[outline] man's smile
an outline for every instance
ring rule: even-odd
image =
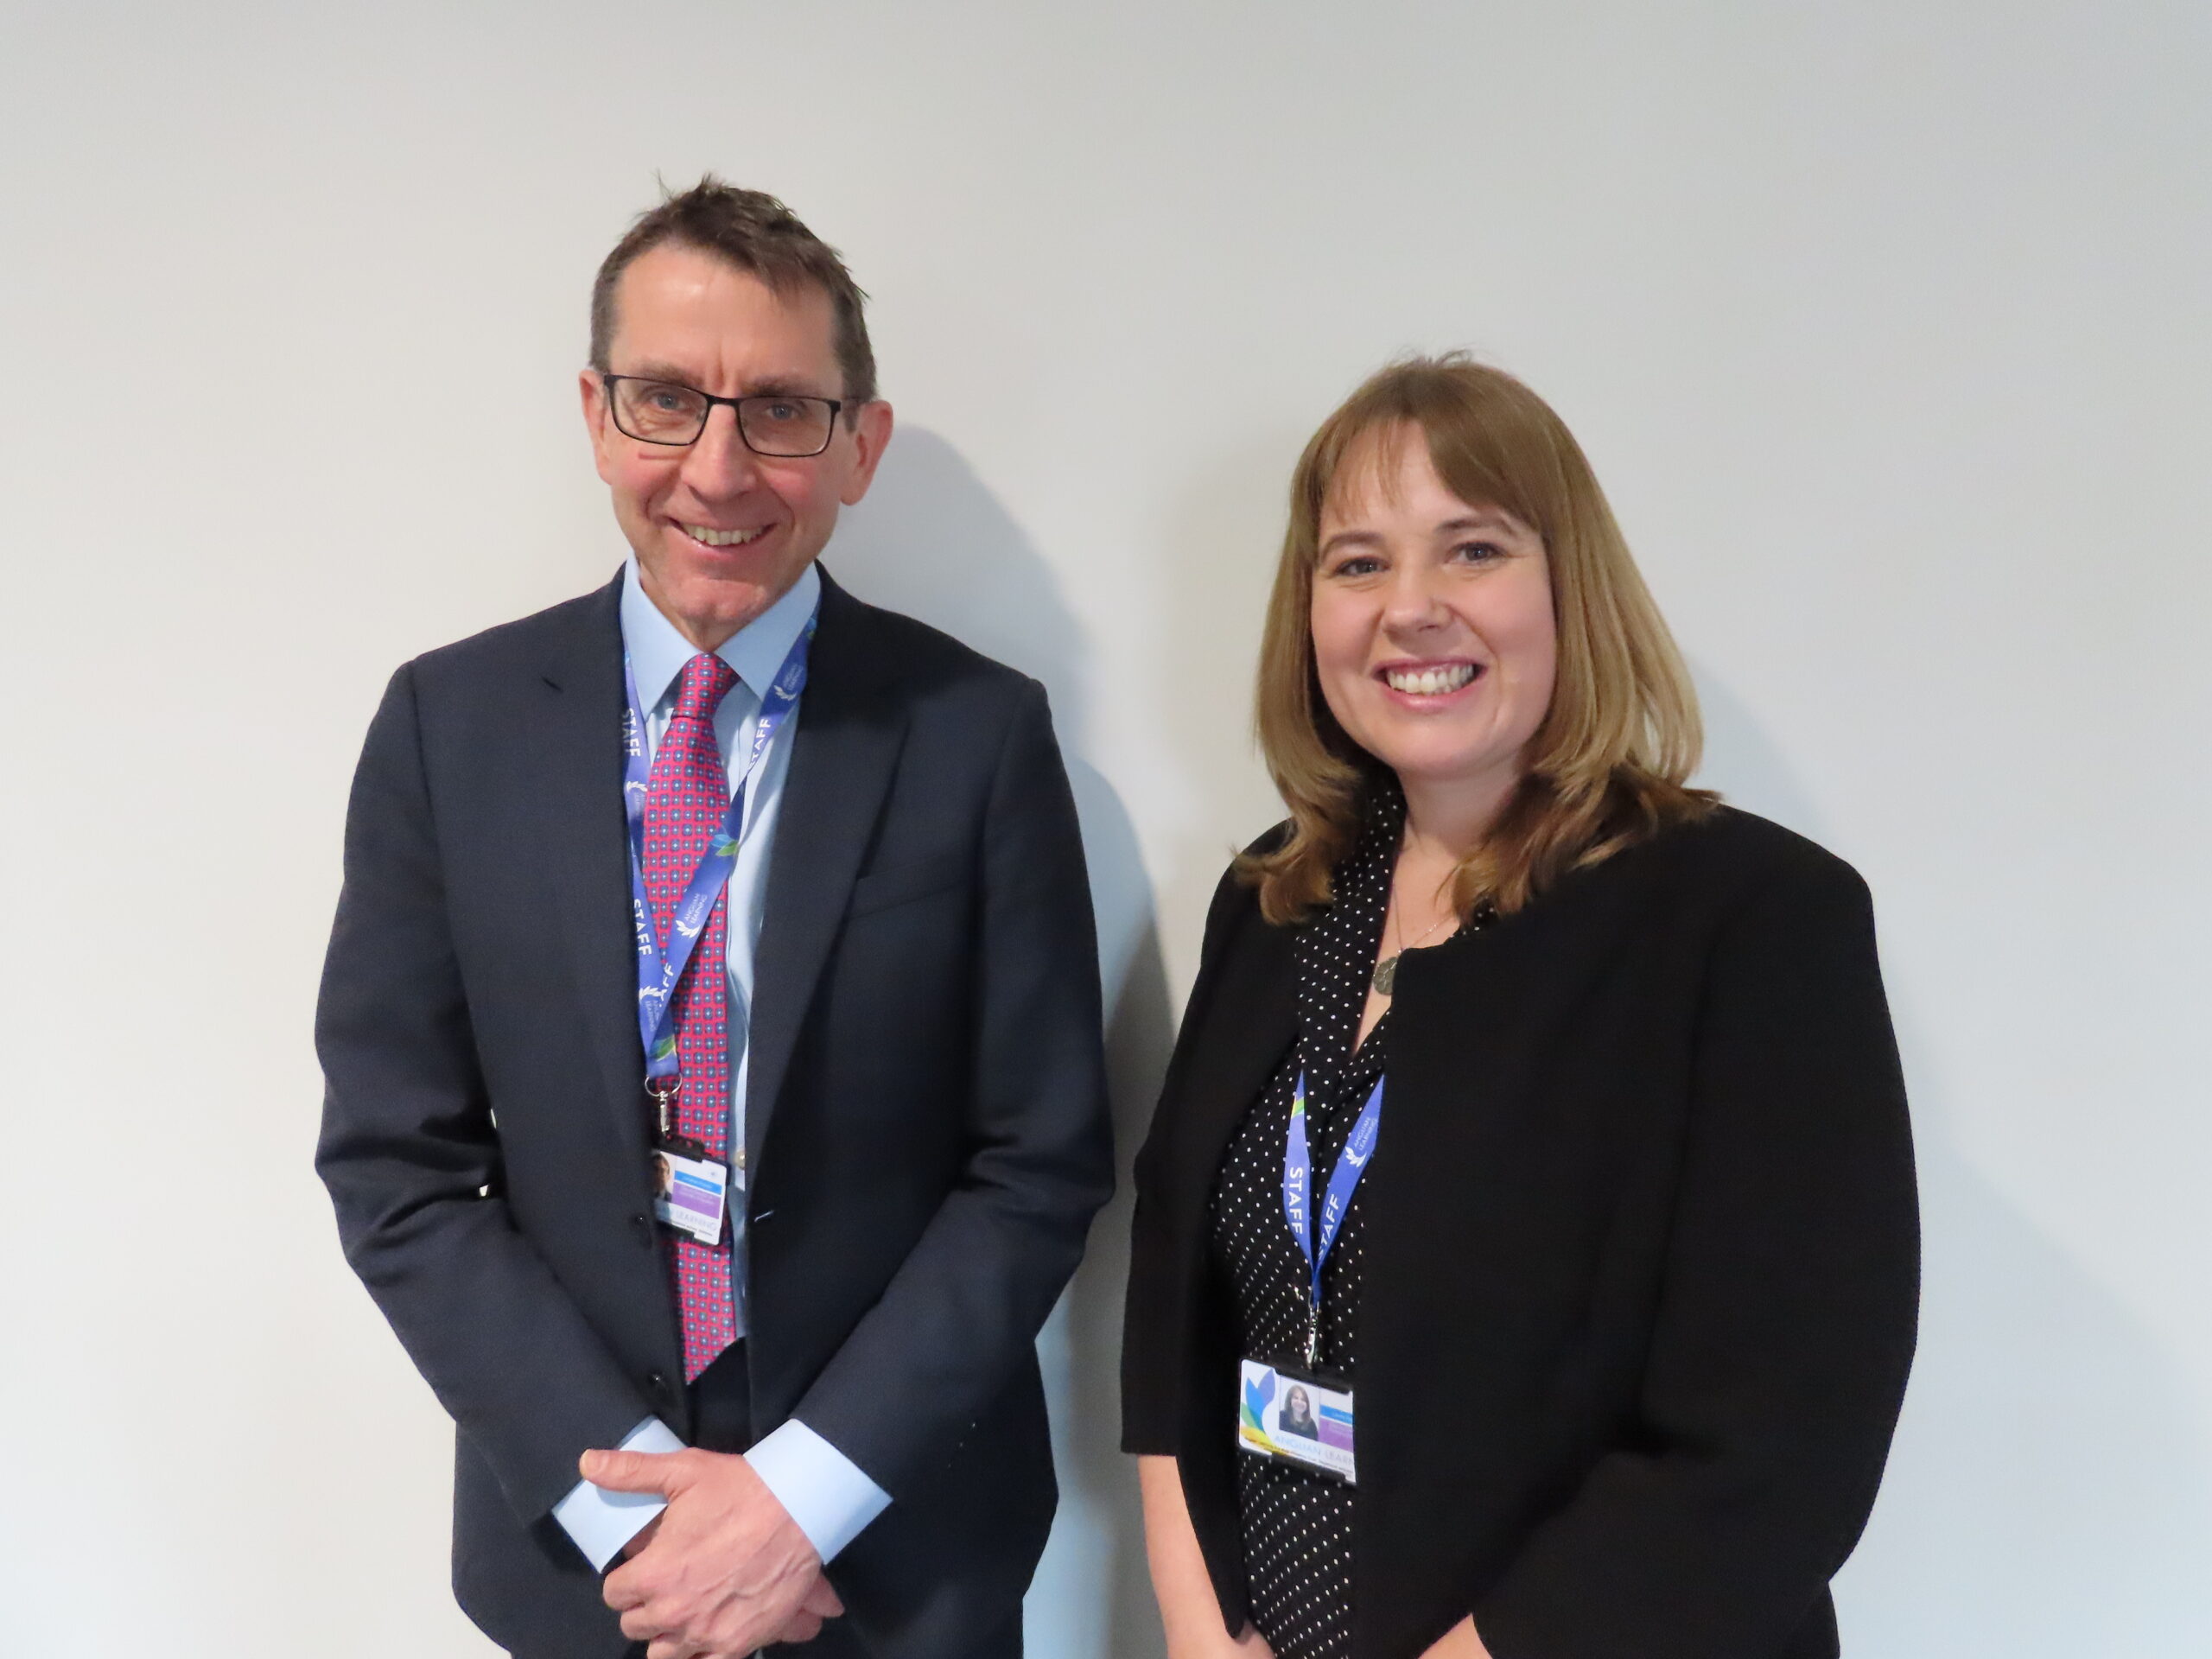
[[[752,528],[723,530],[701,525],[685,524],[679,526],[683,534],[704,546],[715,548],[743,545],[754,540],[766,532],[766,526],[756,526]]]

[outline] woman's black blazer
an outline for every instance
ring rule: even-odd
[[[1497,1659],[1822,1659],[1839,1651],[1828,1581],[1857,1541],[1877,1488],[1915,1345],[1917,1211],[1907,1111],[1864,883],[1845,862],[1766,820],[1725,809],[1567,877],[1522,912],[1401,963],[1381,1139],[1365,1178],[1353,1646],[1355,1659],[1410,1659],[1470,1612]],[[1228,1139],[1294,1039],[1293,929],[1266,924],[1251,890],[1225,876],[1210,911],[1200,969],[1138,1172],[1123,1375],[1125,1449],[1177,1457],[1193,1523],[1230,1628],[1248,1619],[1235,1484],[1235,1322],[1209,1263],[1208,1201]]]

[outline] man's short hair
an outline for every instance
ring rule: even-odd
[[[665,244],[696,249],[759,277],[779,296],[812,286],[829,296],[835,314],[835,342],[849,417],[877,394],[875,366],[864,316],[865,293],[857,287],[837,251],[813,234],[784,203],[766,193],[734,187],[709,173],[697,184],[642,214],[603,261],[594,283],[591,302],[590,363],[594,368],[607,373],[615,319],[616,291],[621,274],[642,254]]]

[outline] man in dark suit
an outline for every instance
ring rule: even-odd
[[[1021,1603],[1056,1496],[1033,1343],[1110,1183],[1092,922],[1074,811],[1040,688],[938,632],[851,598],[816,568],[841,507],[862,498],[889,435],[856,290],[838,257],[774,200],[709,180],[644,216],[601,269],[582,399],[631,559],[605,589],[414,660],[397,673],[368,735],[348,814],[345,880],[317,1019],[327,1091],[318,1159],[349,1257],[457,1426],[454,1586],[468,1615],[521,1659],[711,1659],[811,1637],[822,1655],[1016,1656]],[[454,437],[482,415],[464,378],[429,389]]]

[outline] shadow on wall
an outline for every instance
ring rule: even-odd
[[[2212,1548],[2212,1470],[2189,1407],[2184,1370],[2127,1307],[2015,1206],[1955,1146],[1949,1110],[1967,1081],[1945,1076],[1943,1048],[1908,1001],[1892,962],[1890,991],[1913,1106],[1923,1221],[1923,1287],[1920,1351],[1886,1478],[1864,1542],[1836,1586],[1846,1650],[1912,1659],[1992,1653],[2043,1659],[2086,1653],[2164,1657],[2212,1651],[2212,1611],[2175,1588],[2196,1580]],[[1707,673],[1696,674],[1707,724],[1707,764],[1699,778],[1737,804],[1827,843],[1829,836],[1804,788],[1746,709]]]
[[[1285,808],[1262,762],[1254,732],[1252,696],[1262,633],[1283,531],[1287,485],[1304,439],[1295,428],[1286,426],[1234,435],[1197,458],[1160,527],[1174,602],[1163,606],[1157,624],[1164,664],[1205,663],[1230,670],[1229,699],[1192,708],[1187,717],[1167,722],[1159,737],[1174,753],[1193,796],[1181,831],[1163,855],[1162,901],[1170,916],[1201,918],[1233,853],[1284,818]],[[1173,941],[1189,967],[1194,970],[1197,938]]]
[[[2212,1611],[2186,1586],[2201,1581],[2212,1546],[2211,1476],[2181,1368],[2131,1312],[1953,1148],[1943,1133],[1942,1096],[1924,1065],[1913,1066],[1926,1233],[1922,1347],[1885,1484],[1862,1549],[1837,1586],[1846,1639],[1863,1652],[1918,1659],[1981,1652],[2044,1659],[2091,1653],[2153,1659],[2212,1652]],[[1923,1051],[1903,1019],[1908,1055]]]
[[[1132,821],[1110,785],[1084,757],[1089,709],[1090,643],[1067,607],[1054,573],[957,450],[937,433],[909,426],[900,428],[867,500],[845,516],[826,563],[857,596],[920,619],[1041,681],[1049,691],[1083,830],[1099,934],[1108,1020],[1107,1047],[1119,1177],[1116,1196],[1095,1226],[1086,1259],[1039,1343],[1054,1418],[1052,1427],[1063,1503],[1028,1603],[1029,1649],[1044,1659],[1147,1659],[1165,1650],[1145,1569],[1134,1465],[1118,1452],[1118,1358],[1129,1214],[1128,1162],[1143,1133],[1164,1068],[1173,1030],[1150,888]]]

